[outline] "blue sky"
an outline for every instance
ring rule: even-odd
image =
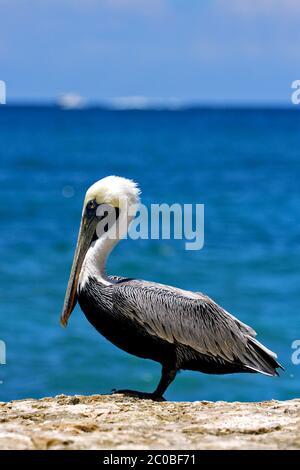
[[[196,100],[208,103],[247,102],[290,102],[291,82],[300,78],[299,64],[300,60],[300,0],[0,0],[0,78],[7,83],[7,100],[50,100],[65,92],[74,91],[91,100],[97,101],[114,97],[135,95],[156,98],[176,97],[181,100]]]

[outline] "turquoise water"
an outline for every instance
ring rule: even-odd
[[[109,260],[108,271],[112,273],[153,280],[207,293],[225,308],[256,329],[260,340],[277,353],[286,370],[278,379],[255,375],[209,376],[193,372],[181,372],[165,396],[173,400],[242,400],[285,399],[299,396],[300,367],[292,364],[292,342],[300,337],[300,224],[299,184],[300,168],[300,113],[293,110],[209,110],[116,112],[101,110],[65,111],[50,107],[38,108],[1,106],[0,111],[0,179],[1,240],[0,289],[1,296],[0,339],[7,343],[7,365],[0,365],[0,400],[68,393],[75,394],[108,393],[115,387],[153,390],[159,378],[160,367],[155,363],[130,356],[111,345],[94,330],[77,307],[66,330],[59,327],[59,319],[78,229],[84,192],[91,183],[107,175],[116,174],[135,179],[141,185],[144,203],[158,202],[205,203],[205,245],[201,251],[185,251],[183,241],[126,240],[120,243]]]

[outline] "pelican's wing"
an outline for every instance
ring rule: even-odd
[[[115,285],[113,291],[113,300],[114,308],[126,316],[130,320],[138,323],[149,333],[171,343],[186,345],[204,355],[220,358],[227,362],[243,364],[247,368],[273,375],[278,364],[275,360],[276,355],[263,346],[254,339],[255,334],[254,330],[241,322],[220,307],[208,297],[200,293],[195,293],[144,281],[129,280]]]

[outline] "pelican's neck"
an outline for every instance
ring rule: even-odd
[[[107,285],[112,284],[106,273],[106,263],[109,255],[115,246],[119,241],[119,239],[112,240],[105,235],[93,242],[87,252],[81,271],[79,279],[79,288],[81,289],[85,284],[87,282],[89,277],[94,277],[102,284]]]
[[[85,257],[81,270],[79,278],[78,287],[79,291],[83,287],[88,280],[89,277],[95,277],[99,283],[106,285],[112,284],[112,282],[106,274],[106,263],[109,255],[118,242],[126,235],[130,221],[132,220],[132,217],[127,217],[122,226],[121,224],[122,229],[117,230],[118,236],[110,237],[109,232],[105,233],[94,241],[89,248]]]

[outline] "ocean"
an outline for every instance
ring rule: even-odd
[[[300,369],[295,341],[300,339],[300,209],[299,188],[300,166],[300,112],[294,109],[209,109],[117,111],[101,109],[63,110],[56,107],[0,106],[0,210],[1,214],[0,263],[0,338],[6,345],[6,364],[0,365],[0,400],[68,394],[109,394],[113,388],[129,388],[152,392],[160,378],[160,365],[131,356],[115,347],[97,333],[77,306],[67,329],[60,328],[59,321],[79,225],[84,194],[89,185],[102,177],[113,174],[132,178],[140,184],[143,203],[199,203],[205,205],[205,243],[200,251],[186,251],[184,240],[123,240],[111,255],[108,265],[108,273],[152,280],[206,293],[226,309],[258,332],[258,340],[277,353],[285,371],[273,378],[255,374],[215,376],[185,371],[180,373],[165,395],[168,400],[233,400],[250,401],[299,397]]]

